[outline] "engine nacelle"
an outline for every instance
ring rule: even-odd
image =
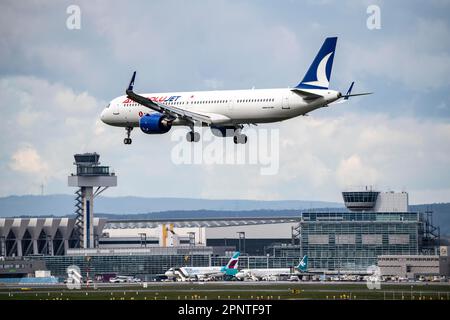
[[[218,127],[216,126],[211,126],[211,132],[212,132],[214,136],[221,137],[230,137],[234,136],[235,132],[235,127],[231,126]]]
[[[158,113],[154,113],[152,114],[147,114],[141,117],[139,121],[139,126],[142,131],[147,134],[160,134],[167,133],[171,129],[172,125],[172,121],[169,121],[165,115]]]

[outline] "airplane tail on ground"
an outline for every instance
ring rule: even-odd
[[[308,257],[306,254],[301,260],[297,266],[296,265],[296,269],[302,272],[306,272],[308,269]]]
[[[337,37],[330,37],[326,38],[322,46],[311,65],[303,79],[295,88],[302,89],[328,89],[331,76],[332,67],[337,40]]]
[[[235,275],[238,271],[238,261],[240,254],[240,252],[236,251],[226,265],[222,267],[221,271],[225,273],[227,275]]]

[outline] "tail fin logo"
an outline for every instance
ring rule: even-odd
[[[308,267],[308,256],[305,255],[299,263],[299,266],[298,264],[297,269],[304,272],[307,271]]]
[[[334,52],[331,52],[324,57],[319,64],[317,68],[316,75],[316,79],[318,80],[314,81],[302,82],[303,84],[307,84],[307,85],[325,88],[328,88],[329,84],[329,80],[328,76],[326,72],[326,67],[329,59],[333,53]]]
[[[227,265],[221,268],[221,271],[228,275],[233,275],[237,273],[238,269],[238,261],[240,254],[240,252],[235,252],[227,264]]]
[[[337,37],[330,37],[326,38],[323,44],[312,63],[303,79],[295,88],[310,89],[328,89],[331,76],[332,67],[334,56],[335,48],[336,50]]]

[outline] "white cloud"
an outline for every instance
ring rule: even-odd
[[[36,150],[33,147],[29,146],[25,147],[19,149],[12,154],[10,164],[11,169],[22,173],[37,174],[44,174],[44,177],[48,172],[48,166],[46,162],[42,159]]]
[[[341,160],[337,168],[336,173],[336,177],[338,181],[339,186],[344,189],[350,187],[354,186],[371,185],[375,185],[378,181],[378,177],[379,175],[376,169],[368,166],[363,163],[362,159],[358,155],[354,154],[348,158]]]
[[[402,117],[392,118],[382,114],[362,115],[351,113],[338,117],[332,115],[332,110],[328,109],[320,114],[291,120],[271,126],[280,128],[280,170],[276,176],[261,176],[257,166],[218,166],[210,167],[202,179],[198,179],[202,195],[214,198],[220,198],[293,199],[329,200],[340,201],[340,191],[349,187],[373,185],[381,190],[405,190],[415,194],[432,194],[436,189],[436,197],[430,197],[430,201],[450,201],[449,196],[439,190],[448,188],[450,160],[450,123]],[[222,188],[231,184],[234,188]],[[331,113],[324,117],[325,112]]]
[[[0,6],[0,109],[2,113],[0,132],[0,179],[9,183],[0,185],[0,194],[32,192],[24,186],[39,183],[30,179],[31,174],[10,169],[20,167],[13,157],[18,151],[27,149],[31,156],[46,164],[50,176],[48,191],[67,193],[66,177],[72,170],[73,152],[99,151],[103,163],[113,165],[119,175],[119,187],[108,191],[109,195],[175,196],[229,198],[339,200],[341,188],[351,183],[371,184],[374,180],[381,190],[385,186],[448,201],[450,153],[450,130],[447,118],[432,118],[431,108],[448,113],[448,87],[450,83],[449,24],[441,15],[443,2],[435,0],[425,12],[419,11],[423,4],[413,3],[403,10],[390,2],[374,1],[382,7],[382,30],[369,32],[365,27],[367,0],[362,3],[323,0],[302,4],[302,11],[292,10],[300,5],[297,1],[281,4],[216,1],[203,3],[166,2],[136,3],[132,6],[124,2],[80,2],[82,13],[82,29],[76,32],[65,29],[66,4],[9,2]],[[280,129],[280,170],[277,176],[261,176],[259,168],[251,166],[176,166],[170,163],[171,144],[168,136],[148,136],[134,129],[132,146],[123,146],[124,129],[105,126],[97,117],[108,100],[123,93],[129,73],[136,68],[139,72],[138,87],[149,91],[265,87],[292,85],[301,78],[325,36],[337,33],[340,37],[334,68],[333,87],[355,78],[359,90],[376,90],[377,94],[364,101],[367,112],[363,115],[356,99],[338,113],[331,108],[312,113],[311,117],[295,119],[271,126]],[[151,19],[135,19],[135,11],[151,12]],[[423,119],[414,115],[416,105],[424,105]],[[392,102],[399,90],[402,97],[401,106]],[[329,10],[318,12],[325,3]]]
[[[14,172],[20,177],[21,183],[10,183],[8,189],[4,186],[0,191],[4,194],[12,194],[26,192],[31,189],[26,185],[37,185],[43,179],[48,180],[49,186],[48,191],[64,193],[70,190],[60,188],[66,184],[66,177],[72,170],[72,155],[77,152],[107,149],[113,143],[111,137],[116,137],[120,139],[117,131],[104,132],[98,122],[98,117],[105,103],[96,99],[85,92],[77,93],[62,84],[54,83],[35,77],[18,76],[0,78],[0,108],[5,121],[0,130],[0,147],[3,153],[9,160],[7,164],[0,162],[0,176],[3,181],[14,180]]]
[[[448,51],[449,47],[450,29],[447,21],[436,19],[412,18],[409,24],[410,30],[404,34],[390,33],[373,41],[354,43],[343,42],[343,72],[351,79],[357,74],[359,78],[371,75],[402,84],[407,88],[424,92],[429,90],[446,88],[450,83],[450,55]],[[380,32],[386,32],[383,28]]]

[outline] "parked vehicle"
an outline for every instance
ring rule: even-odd
[[[130,278],[131,277],[125,276],[116,276],[118,277],[110,278],[109,282],[110,281],[112,283],[122,283],[129,282]]]

